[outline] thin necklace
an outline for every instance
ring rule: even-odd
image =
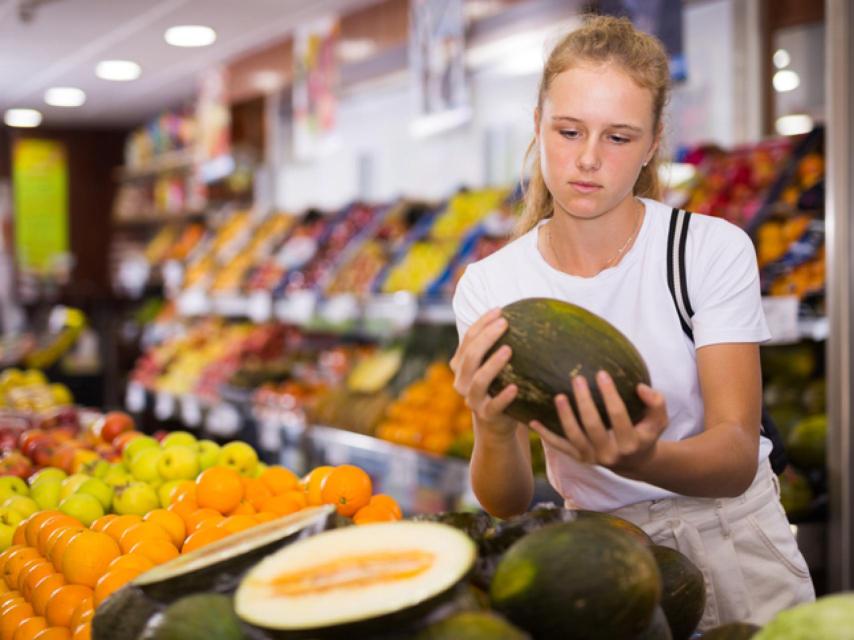
[[[640,228],[640,221],[642,217],[643,205],[638,211],[636,218],[634,229],[624,244],[613,257],[609,259],[597,273],[599,273],[610,267],[618,261],[633,241]],[[551,223],[547,227],[547,235],[549,247],[560,268],[561,262],[560,257],[555,249],[552,238]]]

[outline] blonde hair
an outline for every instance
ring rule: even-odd
[[[537,110],[541,114],[544,100],[553,80],[561,73],[580,63],[616,64],[640,86],[649,90],[653,98],[653,129],[656,133],[660,126],[663,109],[669,97],[670,77],[667,57],[663,46],[657,38],[637,30],[628,19],[594,15],[586,18],[583,26],[565,36],[553,49],[546,60],[538,91]],[[553,214],[552,196],[545,183],[540,165],[538,143],[535,135],[525,153],[524,164],[531,163],[531,176],[524,193],[524,204],[522,214],[517,226],[517,234],[522,235],[537,225],[539,221]],[[660,198],[660,187],[658,177],[659,153],[657,149],[652,158],[642,169],[633,189],[634,194],[641,197]]]

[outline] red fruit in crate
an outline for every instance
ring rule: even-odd
[[[19,452],[12,451],[6,454],[0,461],[0,475],[10,475],[19,477],[25,480],[32,473],[33,467],[29,460]]]
[[[50,466],[58,467],[70,475],[73,471],[74,457],[78,447],[70,443],[62,443],[54,452],[50,460]]]
[[[50,466],[53,457],[55,452],[55,446],[51,440],[41,442],[37,443],[34,447],[30,458],[37,466],[41,467]]]
[[[33,453],[36,446],[41,442],[50,442],[50,438],[44,430],[40,429],[31,429],[22,432],[18,438],[18,447],[21,453],[31,459],[33,459]]]
[[[105,442],[112,443],[114,439],[122,433],[132,431],[136,428],[133,420],[127,413],[115,411],[107,413],[96,424],[94,428],[96,434],[100,436]]]

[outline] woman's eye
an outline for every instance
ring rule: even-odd
[[[571,139],[574,139],[578,137],[579,133],[578,131],[572,130],[561,130],[560,133],[563,137]]]
[[[611,136],[610,137],[611,141],[618,144],[624,144],[630,141],[629,140],[629,139],[621,136],[613,135]]]

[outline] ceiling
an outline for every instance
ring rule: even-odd
[[[0,113],[10,107],[38,108],[43,114],[45,127],[84,126],[131,126],[143,122],[165,108],[178,104],[194,95],[200,72],[255,48],[283,38],[299,24],[331,12],[349,10],[369,4],[372,0],[0,0]],[[219,38],[212,46],[194,49],[172,47],[164,41],[163,34],[168,27],[182,24],[204,24],[216,29]],[[95,63],[105,59],[130,59],[142,66],[142,76],[133,82],[112,82],[99,79],[94,74]],[[83,107],[70,109],[47,106],[43,99],[44,91],[51,86],[75,86],[87,92],[87,102]],[[21,18],[21,7],[32,7],[31,18],[25,21]]]

